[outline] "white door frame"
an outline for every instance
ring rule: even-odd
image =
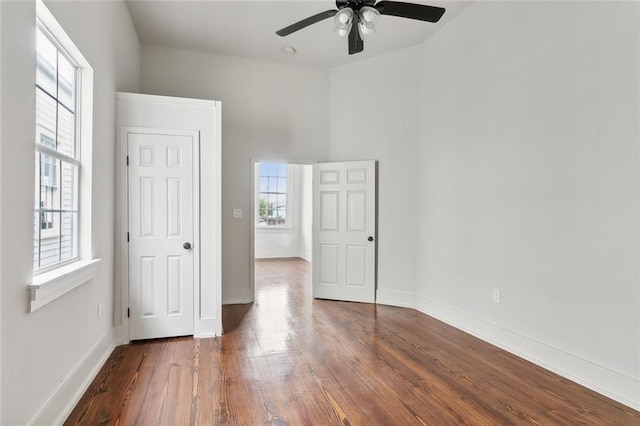
[[[199,132],[199,174],[195,180],[201,189],[195,195],[199,202],[198,215],[207,221],[198,221],[194,237],[199,251],[198,264],[199,283],[194,282],[194,329],[194,337],[204,338],[222,336],[221,215],[221,139],[221,102],[215,101],[118,92],[116,96],[116,175],[115,253],[114,292],[114,326],[118,343],[128,343],[130,339],[127,311],[128,305],[128,244],[126,240],[128,207],[126,158],[127,154],[127,138],[122,135],[122,129],[148,126],[156,130],[166,128],[183,133],[190,131]],[[208,262],[199,262],[205,256]]]
[[[200,183],[200,132],[188,130],[164,129],[133,127],[121,127],[121,138],[126,143],[127,169],[127,192],[130,190],[129,169],[132,165],[129,162],[128,142],[129,142],[128,136],[132,134],[157,135],[168,136],[186,136],[191,137],[192,162],[192,186],[191,190],[192,194],[192,219],[193,229],[192,244],[193,262],[192,305],[193,313],[191,321],[191,331],[195,334],[197,308],[200,304],[199,293],[198,291],[200,283],[200,262],[201,258],[200,243],[200,191],[199,187]],[[129,301],[130,287],[129,274],[127,274],[127,291],[122,293],[124,297],[126,294],[126,306],[130,306]],[[129,198],[127,196],[127,213],[126,228],[130,229],[128,217],[130,209]],[[126,269],[130,270],[129,260],[130,246],[128,243],[126,249],[127,250]],[[127,319],[130,328],[131,324],[131,318],[127,314]]]
[[[255,164],[262,162],[278,162],[290,164],[311,165],[318,163],[318,160],[312,160],[290,159],[279,157],[271,157],[266,156],[262,157],[252,157],[250,161],[251,202],[250,203],[251,208],[250,219],[250,256],[249,260],[250,286],[250,290],[251,300],[246,301],[250,303],[255,301],[255,224],[256,220],[255,211],[255,195],[256,190],[255,183]]]

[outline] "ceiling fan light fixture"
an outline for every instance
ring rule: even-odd
[[[350,32],[352,25],[350,25],[346,28],[335,28],[334,33],[341,37],[346,37]]]
[[[360,9],[359,14],[359,20],[362,25],[368,29],[373,29],[379,23],[380,17],[380,12],[376,9],[369,6],[365,6]]]
[[[359,22],[358,25],[358,30],[362,39],[364,39],[368,36],[376,31],[375,27],[370,27],[372,28],[367,27],[363,22]]]
[[[351,26],[353,22],[354,14],[351,8],[346,7],[339,10],[336,14],[334,19],[335,25],[338,30],[348,30]]]

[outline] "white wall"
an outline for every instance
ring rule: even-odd
[[[419,57],[417,48],[410,48],[390,54],[331,69],[331,95],[330,102],[331,134],[330,157],[332,161],[363,160],[378,160],[378,221],[377,244],[378,257],[377,282],[377,302],[402,306],[414,306],[413,296],[416,279],[416,233],[417,222],[423,219],[418,216],[418,161]]]
[[[1,206],[1,258],[2,390],[2,424],[25,424],[35,419],[43,423],[52,423],[80,389],[76,386],[90,377],[86,368],[99,368],[96,361],[113,347],[112,334],[114,218],[114,135],[115,90],[137,91],[139,84],[139,44],[125,4],[121,2],[52,2],[47,4],[51,11],[94,68],[94,143],[92,227],[94,231],[93,257],[104,259],[95,279],[32,313],[27,313],[27,285],[32,279],[32,232],[34,147],[35,27],[35,4],[30,1],[17,2],[0,2],[2,10],[1,40],[2,46],[2,111]],[[97,319],[97,304],[103,307],[102,319]]]
[[[628,404],[640,409],[640,302],[638,276],[638,174],[639,60],[639,4],[634,2],[476,2],[422,46],[420,68],[420,136],[418,308],[446,320]],[[502,290],[502,304],[490,300],[493,287]]]
[[[250,280],[251,255],[250,236],[252,225],[250,211],[253,206],[253,195],[251,191],[251,176],[252,158],[281,158],[307,160],[324,160],[328,159],[329,119],[329,79],[327,70],[272,63],[259,61],[142,45],[142,92],[152,94],[210,99],[222,101],[223,140],[222,153],[223,168],[222,172],[223,188],[222,203],[223,303],[246,302],[253,300],[253,289]],[[232,219],[232,211],[235,207],[243,210],[243,219]]]
[[[305,194],[303,175],[305,169],[313,170],[311,165],[289,164],[288,169],[289,190],[287,201],[289,208],[289,228],[256,227],[254,239],[254,255],[255,259],[270,258],[302,257],[306,253],[300,250],[306,250],[304,238],[310,233],[311,217],[303,217],[304,214],[312,214],[312,212],[304,211],[303,201],[311,196],[311,188],[307,188],[307,193]],[[256,167],[256,175],[260,172]]]

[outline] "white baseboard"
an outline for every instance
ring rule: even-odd
[[[415,297],[414,293],[406,292],[401,292],[392,290],[384,289],[378,289],[376,293],[376,303],[379,304],[393,306],[398,307],[411,308],[415,308]]]
[[[244,304],[248,304],[253,303],[253,300],[245,299],[230,299],[228,300],[223,300],[223,305],[227,305]]]
[[[112,327],[99,341],[83,360],[78,364],[67,378],[62,382],[58,388],[45,404],[28,424],[37,424],[56,425],[64,422],[78,402],[108,358],[116,346],[117,340],[115,328]]]
[[[253,303],[253,300],[252,300],[248,298],[244,298],[240,297],[241,298],[236,298],[224,299],[222,303],[224,305],[244,304],[248,304]]]
[[[571,380],[634,409],[640,410],[640,380],[612,370],[606,367],[522,335],[475,317],[451,307],[421,296],[416,295],[416,309],[425,314],[431,316],[546,369]]]
[[[276,251],[260,252],[256,251],[254,255],[254,259],[270,259],[291,258],[295,258],[299,257],[298,252],[290,251]]]

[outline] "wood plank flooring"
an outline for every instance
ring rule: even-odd
[[[410,309],[311,299],[309,263],[298,259],[256,261],[257,292],[255,304],[225,306],[223,312],[224,336],[213,339],[176,338],[136,342],[116,348],[65,424],[112,425],[213,425],[222,424],[245,425],[458,425],[575,425],[640,425],[640,413],[525,361],[434,319]]]

